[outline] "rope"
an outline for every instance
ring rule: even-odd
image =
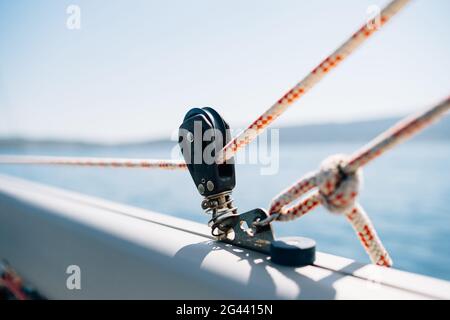
[[[378,29],[374,27],[375,17],[371,22],[364,25],[356,32],[342,45],[334,52],[324,60],[302,80],[259,117],[245,130],[232,140],[218,153],[217,158],[218,163],[223,163],[231,158],[242,148],[250,143],[268,126],[291,106],[296,101],[327,75],[326,74],[337,66],[354,51]],[[381,11],[379,19],[382,26],[404,7],[410,0],[394,0]]]
[[[344,172],[353,172],[400,143],[426,127],[430,125],[444,115],[449,109],[450,101],[450,97],[449,97],[434,107],[409,117],[397,123],[391,128],[374,139],[374,140],[357,151],[351,156],[349,162],[344,168]]]
[[[278,195],[273,199],[269,211],[270,215],[267,219],[255,224],[264,225],[276,220],[281,221],[289,221],[301,217],[321,204],[331,212],[344,214],[353,227],[372,262],[384,266],[392,266],[392,261],[377,234],[369,218],[362,208],[356,201],[359,191],[361,172],[362,167],[396,145],[410,137],[443,116],[450,108],[450,97],[434,107],[405,119],[401,121],[350,156],[338,155],[330,157],[323,162],[318,172],[308,174]],[[305,197],[298,203],[289,207],[287,206],[299,197]]]
[[[0,164],[23,164],[46,165],[68,165],[81,166],[104,167],[121,168],[119,167],[132,168],[153,168],[170,170],[183,169],[187,169],[185,162],[181,160],[163,160],[141,159],[123,159],[101,158],[70,157],[51,157],[29,156],[0,156]]]
[[[393,265],[393,262],[388,253],[377,234],[375,229],[370,219],[367,214],[360,205],[355,205],[352,209],[345,214],[346,217],[352,226],[365,250],[369,253],[369,256],[372,262],[373,263],[381,266],[385,266],[389,267]]]

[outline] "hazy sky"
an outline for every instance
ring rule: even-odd
[[[21,135],[39,138],[62,138],[109,141],[153,138],[167,136],[178,127],[186,111],[193,106],[211,106],[217,108],[233,127],[244,127],[294,85],[339,45],[366,20],[368,5],[385,5],[387,1],[367,0],[302,0],[142,1],[108,1],[0,0],[0,135]],[[415,0],[353,55],[330,74],[276,122],[275,127],[290,124],[375,118],[407,113],[434,103],[450,93],[450,0]],[[66,9],[71,3],[81,7],[81,30],[71,30],[66,27]]]

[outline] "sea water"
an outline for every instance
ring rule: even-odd
[[[363,188],[359,200],[371,218],[384,244],[391,254],[396,268],[450,280],[450,142],[411,141],[404,144],[379,158],[365,168]],[[190,177],[185,171],[169,171],[138,169],[116,169],[46,166],[0,166],[0,172],[104,198],[203,223],[209,219],[200,208],[201,198],[195,189]],[[234,191],[234,198],[240,212],[257,207],[267,208],[272,197],[301,177],[306,172],[317,169],[320,162],[330,154],[351,152],[361,145],[357,143],[318,143],[314,144],[286,144],[280,146],[279,169],[275,175],[262,175],[258,165],[237,165],[237,186]],[[315,238],[318,250],[355,259],[362,262],[370,262],[351,227],[344,218],[319,208],[295,221],[275,224],[276,236],[300,235]],[[0,148],[1,154],[35,154],[48,155],[169,158],[171,146],[109,147],[47,147]]]

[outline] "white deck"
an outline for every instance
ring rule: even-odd
[[[112,298],[165,299],[212,299],[216,298],[235,299],[243,298],[260,299],[450,299],[450,283],[445,281],[401,271],[357,263],[349,259],[318,252],[315,265],[298,268],[281,267],[274,264],[264,255],[213,241],[206,226],[188,221],[23,180],[0,175],[0,259],[6,258],[17,272],[49,298],[71,299]],[[66,285],[66,267],[74,264],[81,267],[81,290],[67,290]]]

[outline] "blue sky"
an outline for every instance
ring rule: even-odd
[[[211,106],[217,108],[234,128],[243,128],[301,79],[340,44],[366,20],[366,8],[371,5],[385,5],[387,1],[346,0],[218,1],[116,1],[96,0],[84,1],[22,0],[14,1],[0,0],[0,136],[17,135],[39,138],[57,138],[102,141],[124,141],[166,137],[178,127],[186,111],[193,106]],[[294,124],[365,119],[401,115],[429,105],[449,95],[450,85],[450,0],[415,0],[361,48],[293,106],[276,122],[275,127]],[[81,30],[66,29],[67,8],[71,3],[81,7]]]

